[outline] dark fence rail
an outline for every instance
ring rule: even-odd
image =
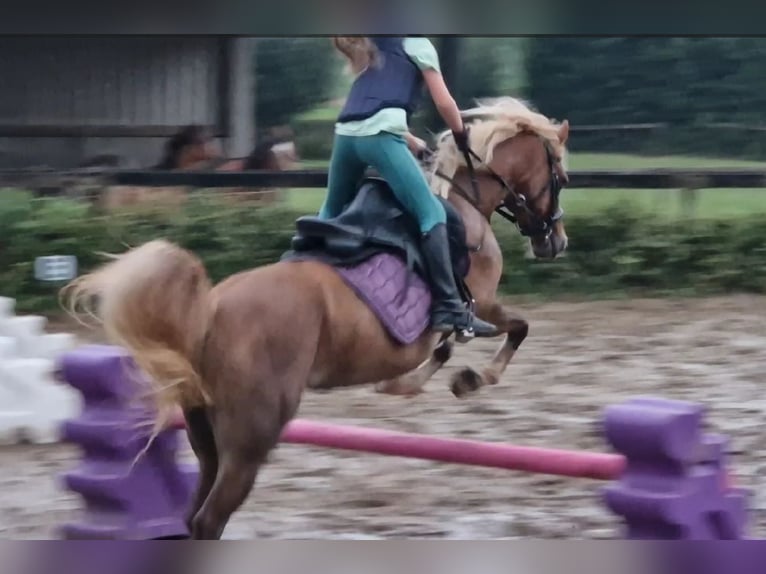
[[[107,170],[90,168],[73,170],[0,170],[0,186],[19,185],[25,180],[34,188],[36,182],[64,181],[68,179],[91,180],[93,184],[156,187],[178,186],[196,188],[327,188],[327,172],[323,170],[269,171],[170,171],[148,170]],[[766,189],[766,169],[665,169],[639,170],[578,170],[569,172],[570,184],[566,187],[573,189],[719,189],[729,188],[750,189]],[[55,196],[55,184],[47,192]]]
[[[591,170],[570,172],[570,188],[684,189],[727,188],[766,188],[766,170],[699,170],[668,169],[664,170],[637,170],[633,171]],[[309,170],[278,172],[252,171],[248,172],[176,172],[124,170],[102,173],[103,177],[115,185],[156,186],[185,186],[203,188],[228,187],[303,188],[324,188],[327,184],[327,172],[322,170]]]

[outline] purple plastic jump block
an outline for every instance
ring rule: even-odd
[[[638,540],[742,540],[745,535],[747,490],[731,487],[726,471],[725,456],[726,438],[716,435],[703,434],[704,407],[684,402],[649,398],[636,398],[625,403],[607,408],[605,415],[606,437],[612,446],[626,458],[626,467],[620,480],[606,487],[604,494],[606,505],[625,520],[626,538]]]
[[[118,347],[86,346],[64,356],[61,369],[67,382],[82,393],[84,407],[81,417],[64,425],[63,439],[81,446],[85,456],[79,468],[63,477],[67,488],[82,495],[85,505],[82,522],[63,527],[65,539],[135,539],[184,538],[188,536],[184,520],[197,478],[196,467],[178,464],[178,431],[164,431],[141,458],[134,462],[148,441],[149,429],[142,425],[150,411],[139,399],[142,390],[131,358]],[[606,409],[604,423],[607,440],[625,459],[615,474],[615,481],[604,490],[606,505],[626,522],[625,537],[642,540],[721,540],[744,539],[747,491],[729,486],[725,468],[725,439],[716,435],[705,435],[702,430],[703,407],[689,403],[650,398],[640,398]]]
[[[65,423],[62,428],[62,440],[81,446],[84,455],[80,467],[62,476],[65,487],[82,496],[85,506],[81,523],[64,525],[61,536],[66,539],[82,539],[140,540],[189,537],[184,516],[197,480],[198,471],[194,465],[185,466],[178,463],[179,431],[171,430],[162,432],[143,455],[137,458],[147,445],[151,429],[147,427],[147,413],[151,411],[137,399],[141,393],[137,372],[126,352],[115,346],[87,346],[69,353],[62,358],[61,369],[65,381],[82,394],[84,408],[79,418]]]

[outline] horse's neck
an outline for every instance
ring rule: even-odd
[[[198,169],[213,166],[224,158],[215,157],[209,154],[198,154],[194,148],[187,148],[180,151],[177,155],[175,161],[175,169],[183,170],[186,169]]]
[[[476,180],[478,189],[474,189],[473,184],[466,168],[461,168],[454,178],[454,183],[453,188],[450,193],[450,198],[456,198],[484,216],[488,220],[496,208],[502,203],[504,196],[503,190],[496,181],[486,174],[479,171],[476,174]],[[460,186],[461,189],[475,200],[470,202],[455,191],[454,185]]]

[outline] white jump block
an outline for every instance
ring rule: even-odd
[[[0,322],[5,318],[13,317],[14,313],[15,305],[15,300],[10,298],[4,297],[0,297]]]
[[[23,439],[36,444],[49,444],[58,442],[60,425],[66,420],[75,417],[80,409],[80,399],[77,394],[55,381],[53,375],[55,362],[47,359],[13,359],[0,362],[0,406],[0,443],[13,444]]]
[[[74,348],[77,343],[75,336],[67,333],[55,334],[45,334],[46,318],[39,316],[14,316],[15,303],[13,299],[0,297],[0,443],[13,444],[23,440],[39,444],[58,443],[60,426],[64,421],[75,417],[81,408],[80,394],[54,380],[54,369],[62,354]]]
[[[18,355],[18,346],[15,339],[10,337],[6,337],[0,336],[0,360],[13,358]]]
[[[46,359],[55,361],[65,353],[75,348],[77,343],[76,336],[66,333],[59,334],[45,334],[35,340],[27,342],[27,346],[21,349],[21,354],[26,358],[35,358]]]
[[[0,320],[0,335],[12,337],[19,339],[27,339],[42,336],[47,322],[46,317],[31,315],[27,316],[14,317],[7,317]]]

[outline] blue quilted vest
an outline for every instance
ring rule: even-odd
[[[371,66],[355,80],[345,105],[338,118],[339,122],[357,121],[366,119],[387,108],[401,108],[407,112],[408,118],[416,109],[419,103],[423,84],[423,77],[420,70],[404,51],[404,37],[379,36],[370,38],[376,45],[380,55],[380,63],[378,67]]]

